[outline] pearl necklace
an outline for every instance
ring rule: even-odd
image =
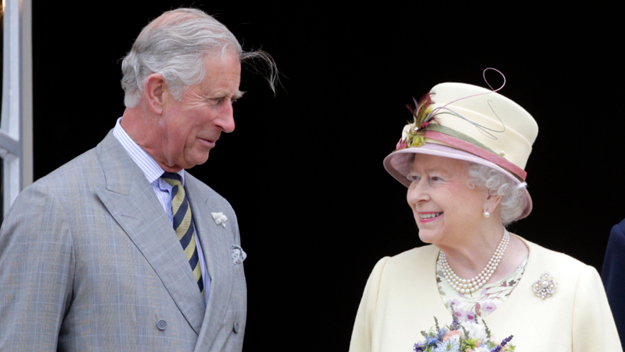
[[[461,293],[472,293],[476,291],[486,284],[496,270],[501,260],[509,242],[509,233],[504,228],[504,234],[495,252],[487,265],[478,276],[471,279],[462,279],[456,275],[452,268],[448,264],[445,253],[441,250],[439,257],[439,264],[446,280],[451,285],[453,289]]]

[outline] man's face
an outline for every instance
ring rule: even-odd
[[[160,119],[158,126],[161,139],[161,156],[157,161],[165,170],[174,172],[205,163],[208,158],[210,150],[214,147],[222,132],[228,133],[233,131],[235,127],[232,103],[242,95],[239,89],[241,69],[239,58],[235,53],[228,51],[222,56],[220,52],[208,54],[204,61],[206,76],[200,84],[189,87],[183,94],[181,101],[174,100],[169,91],[165,91],[163,95],[163,114]]]

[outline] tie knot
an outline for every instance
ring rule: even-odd
[[[166,172],[161,176],[162,179],[168,183],[173,186],[178,185],[182,185],[181,179],[180,175],[176,173]]]

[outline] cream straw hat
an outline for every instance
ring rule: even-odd
[[[463,83],[442,83],[432,88],[417,105],[414,113],[415,121],[405,126],[400,140],[397,144],[396,149],[384,159],[384,167],[393,177],[406,186],[411,184],[407,177],[416,153],[452,158],[488,166],[511,178],[517,185],[525,181],[527,174],[524,170],[539,128],[532,116],[515,102],[491,90]],[[532,202],[529,194],[524,187],[526,198],[524,210],[517,220],[528,216],[532,209]]]

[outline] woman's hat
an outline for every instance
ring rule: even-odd
[[[517,184],[525,181],[527,174],[524,170],[539,129],[532,116],[515,102],[491,90],[463,83],[443,83],[436,86],[418,102],[413,114],[415,118],[414,122],[405,126],[400,140],[396,146],[396,150],[387,156],[384,160],[385,169],[402,184],[409,187],[410,181],[407,177],[416,153],[439,156],[466,161],[491,167],[507,176]],[[526,217],[531,212],[532,202],[529,194],[525,188],[526,204],[523,212],[516,220]]]

